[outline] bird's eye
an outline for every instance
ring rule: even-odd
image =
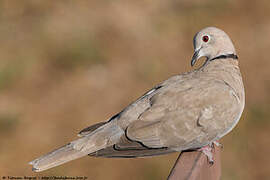
[[[204,42],[208,42],[209,40],[209,36],[206,35],[202,37],[202,39]]]

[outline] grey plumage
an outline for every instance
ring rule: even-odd
[[[29,163],[33,165],[33,171],[42,171],[89,154],[91,156],[114,157],[140,157],[164,154],[176,151],[180,152],[184,150],[201,148],[219,139],[232,130],[239,120],[244,108],[245,99],[244,94],[244,89],[235,50],[231,41],[227,34],[221,30],[213,27],[209,27],[202,30],[195,35],[194,40],[194,46],[195,52],[191,62],[193,66],[197,59],[204,56],[207,58],[205,64],[199,69],[186,73],[174,76],[156,86],[116,115],[106,122],[99,123],[82,130],[79,134],[79,139],[72,142]]]

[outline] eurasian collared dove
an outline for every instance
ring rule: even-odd
[[[232,130],[239,120],[244,108],[245,101],[243,84],[238,64],[238,58],[234,47],[230,39],[226,33],[219,29],[214,27],[209,27],[202,30],[196,34],[193,41],[195,51],[191,61],[192,67],[200,57],[206,57],[205,63],[198,69],[182,74],[174,76],[159,84],[107,121],[96,124],[84,129],[78,134],[80,138],[71,142],[64,146],[34,160],[29,164],[33,165],[33,171],[39,172],[87,155],[93,156],[110,157],[122,157],[129,158],[159,155],[174,152],[180,152],[185,150],[200,149],[218,140]]]

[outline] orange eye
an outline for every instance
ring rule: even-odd
[[[204,42],[208,42],[209,40],[209,36],[206,35],[202,37],[202,39]]]

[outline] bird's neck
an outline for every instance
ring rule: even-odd
[[[209,75],[209,76],[213,75],[215,77],[219,79],[222,79],[226,81],[230,81],[227,79],[231,79],[233,77],[240,77],[241,79],[241,75],[240,70],[238,64],[238,60],[232,59],[217,59],[219,60],[210,61],[204,66],[199,70],[203,73],[205,73]]]
[[[199,70],[202,73],[207,74],[207,76],[210,76],[219,81],[225,82],[225,83],[230,85],[234,90],[235,88],[235,92],[241,100],[242,99],[244,98],[244,90],[243,92],[244,87],[243,85],[242,78],[238,64],[238,60],[232,59],[217,59],[219,60],[211,61]]]
[[[235,68],[239,70],[238,64],[238,60],[237,59],[229,58],[219,58],[221,59],[208,60],[208,61],[202,68],[203,71],[209,71],[207,72],[216,71],[220,71],[220,70],[229,68],[231,72],[231,68],[232,68],[236,69]]]

